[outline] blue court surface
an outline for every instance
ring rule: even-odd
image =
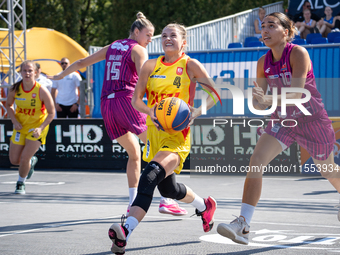
[[[318,177],[308,177],[300,175],[264,177],[262,195],[250,226],[250,242],[248,246],[238,245],[216,233],[218,223],[229,222],[234,219],[234,215],[239,215],[244,180],[244,176],[212,175],[199,177],[184,173],[178,176],[177,181],[184,183],[202,197],[213,196],[218,202],[215,218],[215,225],[211,232],[204,234],[200,217],[190,217],[194,212],[194,208],[187,204],[179,203],[189,211],[189,215],[178,217],[158,213],[160,195],[156,189],[153,202],[146,217],[133,232],[127,244],[126,254],[333,254],[340,253],[340,223],[337,218],[337,210],[335,206],[339,204],[339,195],[326,180]],[[18,172],[10,169],[0,171],[0,255],[25,254],[93,254],[97,255],[110,254],[111,243],[107,233],[112,222],[120,222],[121,215],[126,212],[128,201],[128,192],[126,175],[122,173],[102,172],[36,171],[32,178],[26,182],[26,195],[14,195]]]

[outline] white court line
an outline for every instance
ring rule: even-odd
[[[0,177],[7,176],[18,175],[18,173],[15,173],[11,174],[1,174]]]
[[[118,215],[114,216],[106,217],[96,219],[88,220],[83,220],[64,223],[56,224],[45,225],[44,227],[33,229],[14,232],[9,233],[0,235],[0,238],[3,237],[15,235],[20,234],[37,231],[50,228],[54,228],[72,225],[76,225],[81,224],[93,222],[110,219],[120,218],[121,216],[122,215]],[[327,228],[331,228],[340,229],[340,226],[336,226],[318,225],[294,224],[296,223],[281,223],[275,222],[277,223],[271,222],[253,222],[251,223],[260,224],[276,225],[287,226],[299,226],[310,227]],[[200,221],[202,219],[196,218],[186,218],[170,216],[146,216],[146,218],[167,219],[171,219],[192,220],[196,220]],[[230,222],[228,220],[224,219],[215,219],[215,221],[228,222]],[[337,234],[330,234],[333,235],[339,235]]]
[[[307,224],[309,225],[304,224],[292,223],[288,223],[270,222],[261,222],[253,221],[250,223],[261,224],[275,225],[286,226],[297,226],[312,227],[327,228],[331,228],[340,229],[340,226],[319,225],[313,225]],[[146,216],[146,218],[154,218],[173,219],[192,220],[197,220],[201,221],[202,220],[198,217],[194,218],[195,217],[186,218],[180,217],[182,216],[177,217],[171,216]],[[215,217],[214,221],[223,222],[229,222],[234,219],[216,219]]]
[[[302,247],[294,245],[284,245],[257,243],[249,242],[247,246],[251,248],[251,246],[264,248],[265,247],[279,249],[284,249],[295,250],[293,249],[302,250],[326,250],[328,251],[332,250],[337,249],[339,248],[335,248],[331,247],[332,248],[324,247],[309,247],[311,246],[306,247],[302,246]],[[244,246],[233,242],[232,240],[219,235],[220,234],[211,234],[209,235],[201,236],[199,239],[204,241],[221,244],[235,245],[240,246]],[[311,244],[317,244],[317,242],[315,242]],[[238,252],[242,254],[242,251]]]
[[[110,219],[120,218],[122,216],[120,215],[116,216],[114,216],[101,218],[89,220],[81,221],[75,221],[66,223],[56,224],[45,225],[44,227],[33,229],[20,231],[8,233],[6,234],[0,235],[0,238],[3,237],[9,236],[31,232],[37,231],[50,228],[54,228],[66,226],[71,225],[75,225],[87,223],[93,222]]]
[[[41,186],[56,185],[63,185],[66,183],[64,182],[53,182],[55,183],[51,182],[36,182],[26,181],[25,184],[36,185]],[[10,181],[6,182],[0,182],[0,184],[15,184],[18,182],[14,181]]]

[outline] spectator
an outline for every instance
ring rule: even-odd
[[[317,24],[317,28],[318,28],[323,37],[327,37],[328,33],[330,33],[332,29],[334,26],[335,21],[332,15],[332,9],[328,6],[326,6],[324,12],[326,16],[325,17],[325,18],[320,19]]]
[[[262,30],[261,23],[262,25],[262,20],[263,20],[266,13],[265,9],[262,7],[260,7],[258,13],[258,15],[259,17],[255,19],[254,24],[255,32],[254,36],[258,38],[259,38],[260,41],[262,41],[261,30]]]
[[[316,25],[316,21],[312,19],[311,18],[311,10],[307,9],[306,8],[303,12],[304,17],[304,21],[300,23],[300,25],[299,27],[297,26],[300,36],[302,39],[306,39],[307,35],[311,33],[314,33],[314,29]]]
[[[302,7],[302,12],[295,14],[293,20],[297,28],[298,27],[300,26],[299,22],[300,23],[304,21],[303,11],[306,9],[307,9],[311,10],[311,19],[315,20],[316,22],[320,20],[320,17],[314,13],[312,11],[310,2],[309,1],[305,1]]]
[[[39,63],[36,63],[37,68],[37,72],[35,78],[37,82],[38,82],[47,88],[50,93],[51,93],[52,87],[53,82],[45,76],[46,75],[41,72],[41,67]]]
[[[77,72],[73,72],[60,80],[53,81],[52,92],[52,97],[53,97],[57,113],[57,118],[77,118],[79,113],[78,106],[79,108],[79,93],[80,95],[79,89],[81,78]],[[61,58],[61,66],[64,71],[70,64],[69,58]]]
[[[333,22],[334,22],[334,26],[332,30],[332,32],[340,32],[340,13],[338,13],[336,17],[335,15]]]

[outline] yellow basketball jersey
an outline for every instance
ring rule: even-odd
[[[158,57],[156,65],[153,71],[149,77],[146,89],[147,97],[148,101],[147,106],[151,108],[156,102],[158,103],[165,98],[170,97],[175,97],[179,98],[183,100],[188,104],[193,105],[193,101],[195,94],[195,89],[196,83],[191,83],[190,79],[187,72],[187,63],[190,57],[184,54],[173,63],[163,63],[164,56]],[[149,115],[146,121],[146,125],[153,125],[153,124]]]
[[[33,129],[39,127],[43,123],[47,116],[47,111],[43,103],[40,98],[40,89],[41,85],[37,81],[30,91],[25,91],[21,82],[18,90],[15,94],[15,98],[16,110],[15,116],[16,118],[22,126],[20,132],[24,133],[33,131]]]

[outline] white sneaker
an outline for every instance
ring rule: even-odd
[[[229,224],[222,223],[218,225],[217,230],[218,233],[223,236],[228,238],[237,243],[246,245],[250,242],[248,240],[249,234],[249,230],[250,226],[246,223],[244,218],[245,217],[242,216],[238,217]]]

